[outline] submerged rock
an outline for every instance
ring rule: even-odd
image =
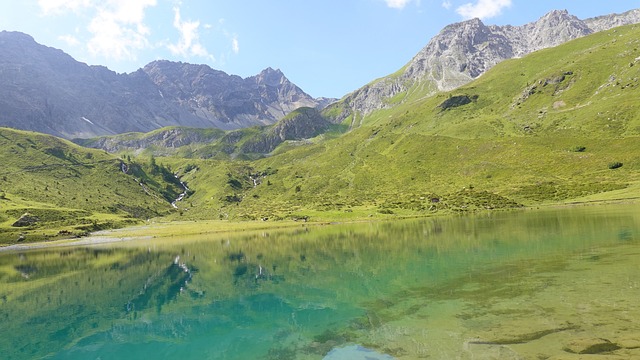
[[[351,345],[346,347],[336,348],[332,349],[322,360],[391,360],[395,359],[391,356],[386,354],[381,354],[373,350],[364,347],[360,345]]]
[[[585,338],[583,339],[577,339],[570,342],[564,349],[565,351],[576,354],[597,354],[609,352],[614,351],[620,349],[620,346],[606,339],[598,338]]]
[[[621,348],[630,349],[640,349],[640,333],[635,333],[637,334],[627,334],[619,339],[615,339],[615,343],[621,347]]]

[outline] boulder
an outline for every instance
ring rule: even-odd
[[[40,220],[39,218],[28,213],[24,213],[18,220],[11,225],[14,227],[25,227],[32,226],[39,222]]]
[[[578,354],[597,354],[609,352],[614,351],[620,349],[620,346],[606,339],[598,338],[584,338],[582,339],[575,339],[565,346],[564,350],[571,353]]]
[[[439,105],[437,106],[443,110],[445,110],[465,105],[470,103],[478,99],[478,95],[474,95],[470,96],[466,95],[456,95],[458,96],[453,96],[449,98]]]

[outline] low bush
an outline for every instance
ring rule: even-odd
[[[613,163],[609,163],[608,166],[609,169],[616,169],[621,167],[624,165],[620,162],[611,162]]]

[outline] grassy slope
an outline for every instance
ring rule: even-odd
[[[159,156],[183,158],[208,158],[221,160],[238,159],[250,160],[259,158],[264,156],[263,152],[269,152],[263,144],[271,144],[276,145],[286,140],[281,139],[281,135],[297,136],[294,131],[285,132],[285,128],[302,128],[308,126],[308,122],[321,117],[314,109],[303,107],[295,110],[271,126],[258,126],[228,131],[217,129],[211,129],[180,127],[164,127],[148,133],[129,133],[85,139],[79,139],[73,140],[78,144],[86,147],[101,148],[117,152],[121,155],[138,156]],[[327,130],[331,133],[343,133],[347,128],[339,125],[333,125]],[[317,132],[322,132],[325,124],[315,123]]]
[[[197,152],[203,150],[203,144],[218,141],[225,136],[226,132],[222,130],[213,128],[208,129],[171,126],[162,128],[146,133],[139,133],[135,132],[99,137],[88,139],[76,139],[73,141],[82,146],[94,148],[100,148],[100,141],[104,141],[113,147],[117,146],[122,149],[121,154],[133,156],[138,155],[149,156],[153,155],[158,156],[175,156],[188,158],[189,157],[198,156]],[[140,151],[138,145],[146,142],[153,143],[161,143],[167,138],[172,138],[176,144],[185,143],[189,143],[188,145],[173,147],[165,147],[152,145]],[[171,136],[174,132],[179,135]]]
[[[272,157],[248,163],[214,163],[202,162],[199,170],[184,177],[197,192],[189,201],[189,216],[196,218],[215,216],[253,219],[262,217],[283,218],[307,215],[331,219],[372,215],[411,214],[544,204],[570,201],[574,199],[614,199],[620,196],[628,198],[637,196],[640,165],[640,111],[638,102],[640,65],[635,59],[640,56],[640,26],[629,26],[573,41],[557,48],[540,51],[524,58],[503,62],[474,82],[455,91],[424,99],[418,91],[413,91],[406,100],[392,109],[377,112],[364,119],[361,126],[341,137],[294,148]],[[478,95],[477,99],[469,104],[444,111],[438,106],[450,97],[460,95]],[[270,174],[255,188],[246,175],[268,171]],[[607,168],[611,162],[622,162],[624,167],[613,170]],[[228,185],[231,178],[237,179],[242,186],[234,188]],[[578,146],[586,147],[582,152],[573,151]]]
[[[144,218],[165,214],[170,210],[170,204],[163,197],[161,190],[171,196],[171,186],[158,177],[147,175],[140,164],[129,164],[131,175],[124,174],[121,169],[121,161],[112,155],[97,150],[85,149],[66,141],[51,136],[2,128],[0,132],[0,158],[3,165],[0,177],[0,243],[16,242],[21,233],[26,233],[26,242],[54,237],[60,229],[75,233],[137,222],[136,218]],[[40,218],[40,222],[34,226],[18,228],[11,226],[21,215],[27,212]],[[144,187],[139,184],[140,179],[144,182]]]

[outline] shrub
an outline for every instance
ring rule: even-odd
[[[583,152],[587,149],[586,148],[585,146],[575,146],[571,148],[570,151],[575,152]]]
[[[184,170],[185,173],[191,172],[193,170],[197,170],[199,169],[197,165],[191,164],[187,164]]]
[[[616,169],[621,167],[624,165],[620,162],[611,162],[613,163],[609,163],[608,166],[609,169]]]
[[[227,183],[234,189],[239,190],[241,190],[243,186],[242,187],[242,183],[239,180],[232,178],[230,179],[229,179]]]

